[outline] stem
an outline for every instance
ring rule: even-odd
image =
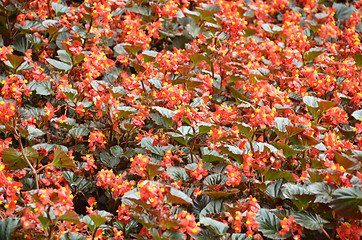
[[[39,185],[37,172],[36,170],[31,163],[27,157],[24,151],[23,145],[21,141],[21,136],[17,136],[19,137],[18,140],[20,146],[21,152],[23,156],[31,170],[34,176],[35,181],[36,183],[36,187],[38,191],[39,189]]]
[[[92,235],[92,240],[94,240],[96,233],[98,229],[98,227],[96,227]]]
[[[93,17],[92,17],[89,24],[89,29],[88,27],[87,33],[89,33],[92,27],[93,21]],[[87,39],[85,38],[83,43],[82,46],[83,51],[84,50],[86,43]]]
[[[127,147],[129,139],[129,135],[130,131],[128,133],[127,131],[126,140],[126,141],[123,152],[126,152]]]
[[[50,210],[50,206],[47,210],[47,216],[48,220],[50,223],[48,236],[48,240],[51,240],[51,238],[53,231],[52,218],[51,220],[49,212]]]
[[[329,235],[322,226],[321,228],[322,232],[325,234],[328,239],[331,239]]]
[[[48,0],[47,3],[49,15],[49,18],[52,19],[52,15],[51,11],[50,0]]]

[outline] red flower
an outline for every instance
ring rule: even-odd
[[[52,117],[53,117],[55,113],[53,112],[55,112],[54,107],[50,104],[52,103],[47,102],[45,108],[44,106],[44,111],[48,117],[48,120],[52,119]]]

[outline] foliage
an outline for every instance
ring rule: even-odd
[[[82,1],[52,0],[1,0],[0,5],[0,194],[0,239],[157,239],[197,239],[359,239],[362,234],[362,164],[362,128],[361,1],[271,0],[86,0]]]

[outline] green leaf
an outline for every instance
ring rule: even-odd
[[[121,111],[118,114],[118,118],[121,118],[131,114],[132,113],[136,112],[136,109],[135,109],[131,107],[125,106],[120,106],[122,107],[118,107],[117,110]]]
[[[12,68],[13,71],[16,72],[16,69],[25,61],[24,58],[25,57],[9,54],[5,55],[8,57],[8,61],[5,62],[6,66],[7,65],[11,68]],[[6,64],[7,62],[10,64]]]
[[[105,217],[103,217],[99,215],[88,215],[93,221],[96,227],[97,228],[103,224],[104,223],[108,221],[109,220]]]
[[[56,60],[50,58],[46,58],[46,61],[48,61],[50,65],[51,65],[56,68],[60,70],[67,71],[69,71],[72,67],[73,66],[66,63]]]
[[[145,63],[152,61],[155,59],[158,53],[159,52],[153,51],[145,50],[147,51],[143,51],[142,54]]]
[[[352,55],[352,56],[356,63],[356,66],[362,66],[362,54],[356,54]]]
[[[272,213],[267,209],[261,208],[258,212],[258,217],[257,215],[256,221],[259,225],[259,229],[258,230],[262,232],[264,236],[273,239],[283,239],[288,238],[288,235],[283,236],[283,237],[279,235],[279,231],[281,230],[280,222],[279,218]]]
[[[52,82],[50,81],[40,81],[38,82],[34,81],[29,84],[30,85],[31,85],[31,89],[29,86],[29,89],[37,91],[36,92],[36,94],[43,95],[43,96],[47,96],[51,94],[52,92]],[[32,85],[33,83],[34,85],[33,87]]]
[[[188,140],[186,140],[186,137],[180,134],[172,132],[167,132],[166,134],[171,137],[171,138],[184,145],[187,145]],[[187,139],[190,139],[190,137],[187,137]]]
[[[244,101],[248,101],[248,98],[239,91],[236,88],[229,85],[225,87],[230,91],[231,91],[232,94],[236,101],[236,103],[244,103],[248,104],[250,103]]]
[[[248,28],[244,30],[245,32],[245,34],[243,36],[246,38],[253,35],[257,32],[256,29],[252,28]]]
[[[171,166],[167,168],[166,172],[173,180],[178,181],[180,180],[184,181],[188,181],[190,178],[188,174],[187,174],[185,169],[181,167]]]
[[[21,155],[16,149],[12,148],[7,148],[2,151],[2,159],[5,165],[9,167],[10,170],[15,170],[22,169],[28,166],[26,161],[25,159],[21,157]]]
[[[54,159],[51,164],[51,165],[59,167],[75,169],[76,167],[71,158],[58,146],[56,146],[54,150]]]
[[[159,164],[153,163],[151,162],[147,164],[147,169],[146,167],[147,172],[147,176],[151,179],[152,179],[156,176],[162,174],[164,172],[164,168]]]
[[[282,198],[291,200],[294,204],[300,211],[305,209],[308,205],[309,203],[315,199],[315,196],[309,192],[309,191],[305,185],[287,183],[283,185],[282,192]]]
[[[335,157],[335,159],[339,165],[344,167],[344,168],[348,170],[349,169],[357,169],[354,167],[360,168],[360,164],[356,159],[352,158],[344,153],[340,153],[336,151],[334,151]]]
[[[214,232],[219,235],[224,235],[229,228],[229,226],[221,222],[208,217],[201,217],[199,222],[205,226],[206,226]]]
[[[138,53],[142,48],[140,45],[134,45],[128,44],[124,44],[123,47],[126,51],[128,54],[132,54],[134,55]]]
[[[133,213],[135,212],[131,213],[131,216],[145,227],[149,229],[156,227],[156,226],[149,216],[144,213],[143,214]]]
[[[322,112],[326,112],[327,110],[331,108],[340,105],[336,102],[330,101],[320,100],[322,101],[318,101],[317,103],[319,107],[319,108]]]
[[[61,220],[70,222],[74,224],[80,224],[80,222],[79,217],[77,213],[73,211],[68,211],[60,217],[59,216],[58,220]]]
[[[38,217],[41,223],[44,228],[48,228],[50,224],[50,222],[48,218],[43,216],[40,216]]]
[[[175,189],[177,188],[171,187],[170,191],[166,193],[167,197],[167,201],[168,203],[181,204],[192,204],[192,199],[184,193],[182,191]]]
[[[311,49],[305,54],[305,58],[307,62],[309,62],[313,60],[318,56],[324,52],[325,50],[318,48],[313,48]]]
[[[342,188],[335,190],[332,196],[331,208],[338,214],[343,217],[347,218],[356,219],[362,219],[362,211],[361,213],[362,205],[362,192],[361,188],[357,186],[352,186],[354,187]]]
[[[190,17],[195,21],[195,23],[199,21],[200,20],[200,16],[201,16],[199,12],[197,11],[190,11],[189,9],[185,8],[184,11],[184,13],[188,15]]]
[[[252,132],[252,127],[244,123],[240,124],[242,125],[237,125],[238,128],[245,136],[247,138],[250,140],[251,140]]]
[[[219,149],[220,149],[228,155],[236,160],[236,161],[241,162],[243,161],[243,156],[242,158],[243,152],[240,148],[236,147],[238,146],[228,145],[224,145],[219,147]]]
[[[283,151],[283,155],[287,158],[294,155],[299,153],[303,151],[300,150],[291,148],[289,145],[278,143],[271,143],[273,146],[279,149],[282,149]]]
[[[204,61],[208,63],[208,64],[212,64],[210,63],[210,59],[206,56],[199,54],[190,54],[189,56],[194,65],[196,66],[202,61]]]
[[[298,212],[291,215],[293,216],[296,223],[297,223],[303,227],[310,230],[318,230],[322,228],[324,224],[329,223],[329,222],[323,219],[317,214],[309,212],[304,211],[302,212]]]
[[[0,223],[0,240],[9,240],[12,232],[19,226],[20,226],[20,220],[16,218],[12,217],[9,217],[4,220],[1,220]]]
[[[305,130],[304,128],[292,126],[287,125],[285,126],[287,131],[287,132],[289,136],[290,137],[300,133],[304,131]]]
[[[33,163],[37,161],[39,157],[39,153],[33,148],[29,146],[29,147],[24,148],[24,153],[25,155],[31,163]]]

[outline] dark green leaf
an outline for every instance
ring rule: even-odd
[[[217,199],[216,200],[212,200],[204,207],[200,213],[200,215],[201,217],[208,216],[207,214],[213,214],[220,215],[221,217],[226,210],[225,206],[223,204],[225,200]]]
[[[165,239],[174,240],[184,240],[186,239],[185,235],[181,232],[176,230],[170,230],[172,231],[167,231],[163,232],[161,237]]]
[[[0,240],[9,240],[12,232],[19,226],[20,226],[20,219],[18,219],[13,217],[9,217],[4,220],[1,220],[0,223]]]
[[[362,219],[362,211],[361,213],[362,205],[362,192],[361,188],[357,186],[352,186],[354,187],[342,188],[335,190],[332,196],[332,201],[331,206],[334,211],[341,216],[346,218],[357,219]]]
[[[217,151],[215,150],[209,150],[209,148],[207,147],[202,147],[200,149],[202,153],[203,158],[203,162],[225,162],[226,160],[226,158]]]
[[[67,71],[69,71],[72,67],[72,66],[66,63],[56,60],[50,58],[46,58],[46,61],[48,61],[50,65],[51,65],[56,68],[60,70]]]
[[[201,217],[200,219],[200,223],[207,227],[216,233],[216,234],[221,235],[225,234],[228,229],[229,229],[228,225],[225,224],[221,222],[208,217]]]
[[[282,179],[278,179],[277,181],[273,182],[269,185],[268,186],[265,191],[266,194],[272,198],[276,198],[279,197],[279,196],[281,192],[281,188],[283,181]]]
[[[175,188],[171,187],[170,192],[167,193],[167,201],[168,203],[183,204],[192,204],[192,199],[184,193],[182,191],[178,190]]]
[[[332,7],[336,9],[336,11],[334,17],[341,20],[348,20],[355,10],[354,11],[353,5],[349,7],[342,3],[334,3]]]
[[[362,110],[357,110],[353,112],[352,115],[354,118],[360,121],[362,121]]]
[[[27,50],[32,48],[33,47],[31,43],[23,36],[16,38],[16,40],[14,42],[14,49],[25,54]]]
[[[323,182],[314,182],[308,186],[308,190],[312,193],[316,195],[316,198],[314,202],[325,203],[330,203],[332,200],[332,195],[333,191],[332,189],[327,183]]]
[[[166,172],[173,180],[178,181],[178,180],[187,181],[190,179],[189,175],[187,174],[185,169],[181,167],[171,166],[167,168]]]
[[[121,157],[123,154],[123,149],[118,145],[114,145],[116,146],[112,146],[110,149],[111,154],[116,157]]]
[[[89,133],[90,132],[87,127],[76,127],[78,128],[73,128],[68,132],[71,134],[75,136],[87,136]]]
[[[162,107],[155,106],[151,108],[155,110],[164,117],[168,118],[172,118],[175,114],[175,112],[169,109]]]
[[[157,155],[164,157],[166,152],[167,146],[153,146],[153,141],[155,140],[149,137],[144,137],[146,138],[142,138],[141,143],[140,141],[141,146],[147,150],[148,150]]]
[[[269,167],[268,169],[267,167],[263,173],[266,181],[271,181],[279,179],[285,179],[292,182],[295,182],[295,179],[291,173],[284,170],[277,170]]]
[[[323,219],[318,215],[314,213],[304,211],[302,212],[298,212],[291,215],[293,216],[296,223],[297,223],[303,227],[310,230],[317,230],[322,228],[324,224],[328,223],[329,222]]]
[[[291,121],[287,118],[281,117],[276,117],[275,120],[275,127],[281,132],[286,132],[287,130],[286,126],[288,125],[292,125]]]
[[[279,218],[272,213],[267,209],[262,208],[258,211],[258,215],[256,219],[256,220],[259,225],[259,229],[258,230],[262,232],[264,236],[273,239],[284,239],[288,237],[287,235],[283,237],[279,235],[279,231],[281,230],[280,222]]]

